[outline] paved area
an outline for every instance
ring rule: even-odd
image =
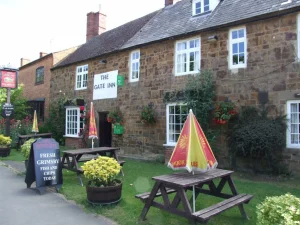
[[[92,225],[116,225],[116,223],[104,217],[84,212],[80,207],[67,201],[61,194],[54,193],[48,190],[47,190],[45,194],[41,195],[33,189],[27,189],[24,181],[25,177],[20,173],[25,172],[25,167],[24,162],[4,161],[0,161],[0,192],[1,190],[0,199],[0,225],[22,225],[26,224],[35,225],[81,225],[85,224]]]

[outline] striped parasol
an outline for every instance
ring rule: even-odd
[[[37,133],[39,132],[38,125],[37,117],[36,110],[34,110],[34,115],[33,119],[32,132]]]
[[[92,149],[94,146],[94,138],[97,138],[98,140],[97,130],[95,120],[95,116],[94,111],[93,102],[91,102],[90,114],[89,131],[89,137],[87,138],[92,139]]]

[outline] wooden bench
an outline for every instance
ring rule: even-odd
[[[17,148],[20,148],[21,145],[25,143],[24,142],[30,139],[31,138],[52,138],[52,133],[40,133],[36,134],[22,135],[19,134],[18,136],[17,143]]]
[[[141,201],[146,201],[149,197],[151,192],[144,192],[146,193],[139,194],[134,197],[141,199]],[[168,194],[176,192],[176,190],[170,188],[166,188],[166,193]],[[156,197],[158,197],[162,195],[160,191],[158,191],[155,196]]]
[[[242,205],[240,204],[246,203],[246,204],[250,201],[253,196],[254,195],[244,194],[239,194],[235,196],[225,200],[212,206],[202,210],[200,210],[192,214],[194,216],[201,222],[205,222],[209,220],[211,217],[216,215],[226,210],[235,206]]]

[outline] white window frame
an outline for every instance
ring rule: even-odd
[[[297,16],[297,54],[296,58],[297,56],[297,61],[300,62],[300,12]]]
[[[205,13],[211,12],[211,7],[212,9],[211,4],[212,4],[211,0],[207,0],[209,1],[208,7],[209,5],[209,9],[208,11],[204,11],[204,0],[193,0],[192,9],[192,15],[194,16],[199,15]],[[200,13],[196,13],[196,4],[199,3],[200,1],[201,7]]]
[[[130,53],[130,69],[129,78],[129,82],[135,82],[139,81],[140,73],[140,50],[135,50]],[[135,78],[132,77],[132,73],[137,71],[137,77]],[[133,57],[137,52],[139,57],[135,59],[133,59]],[[137,64],[138,64],[138,67],[136,71],[133,67]]]
[[[191,74],[195,74],[200,72],[201,64],[201,38],[199,37],[195,37],[187,39],[176,41],[175,46],[175,52],[174,56],[175,66],[175,76],[178,76]],[[178,72],[178,55],[182,55],[180,54],[186,54],[186,61],[187,71],[185,72]],[[189,69],[190,61],[190,57],[188,57],[193,51],[194,53],[199,52],[199,59],[197,63],[195,60],[196,66],[194,63],[194,71],[190,71]],[[199,47],[190,48],[189,45],[190,41],[197,41],[195,40],[199,40]],[[187,48],[183,50],[177,50],[177,45],[185,42],[186,42],[186,44]],[[198,69],[197,67],[198,64]]]
[[[286,131],[287,138],[286,140],[287,148],[300,148],[300,141],[299,144],[292,144],[291,141],[291,108],[291,104],[296,104],[300,105],[300,100],[290,100],[289,102],[288,100],[286,104],[287,108],[287,133]],[[298,119],[298,123],[295,124],[298,124],[298,133],[300,136],[300,120],[299,116],[300,112],[300,107],[299,105],[298,111],[299,113],[297,117]],[[295,134],[297,134],[296,132]]]
[[[177,142],[172,141],[171,142],[169,137],[170,133],[169,127],[170,123],[169,119],[170,117],[170,112],[169,110],[170,106],[186,106],[186,104],[182,103],[171,103],[166,105],[166,145],[169,146],[175,146]],[[180,128],[179,134],[180,134],[185,121],[182,121],[181,126],[181,130]],[[188,110],[186,115],[187,117],[188,115]]]
[[[80,90],[87,89],[88,75],[88,64],[80,66],[78,66],[76,68],[76,77],[75,86],[75,90]],[[80,87],[77,87],[77,83],[80,82]],[[86,81],[85,85],[84,87],[84,81]],[[78,78],[80,78],[80,81],[78,81]],[[80,68],[81,70],[79,73]],[[86,80],[83,79],[86,78]]]
[[[247,66],[247,35],[246,28],[244,25],[243,27],[239,27],[235,28],[229,30],[229,68],[231,69],[242,68],[246,68]],[[234,66],[233,62],[233,44],[240,43],[240,42],[244,42],[244,63],[235,64]],[[238,31],[240,30],[244,30],[244,37],[235,39],[232,38],[232,32],[234,31]],[[239,50],[238,53],[239,55]]]
[[[66,111],[65,128],[65,136],[68,137],[79,137],[78,133],[80,132],[80,108],[78,107],[66,107]],[[70,123],[72,123],[69,129],[68,128],[68,119],[70,116],[68,114],[69,111],[71,111],[73,110],[77,112],[77,118],[71,118]],[[76,129],[76,132],[70,132],[71,129]],[[74,124],[75,123],[77,124]]]

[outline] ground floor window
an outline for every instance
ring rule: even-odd
[[[188,110],[186,105],[182,104],[168,104],[166,109],[167,127],[167,144],[170,145],[174,145],[176,144],[183,126],[188,114]]]
[[[36,110],[37,114],[37,119],[40,121],[44,121],[44,113],[45,103],[44,99],[40,99],[42,100],[36,100],[28,101],[27,104],[29,106],[28,109],[28,114],[33,116],[34,114],[34,110]]]
[[[66,122],[65,131],[65,135],[71,137],[78,137],[80,132],[80,108],[78,107],[70,107],[66,108]]]
[[[295,100],[293,101],[288,101],[287,104],[287,117],[288,121],[287,132],[287,147],[292,148],[300,148],[300,101]]]

